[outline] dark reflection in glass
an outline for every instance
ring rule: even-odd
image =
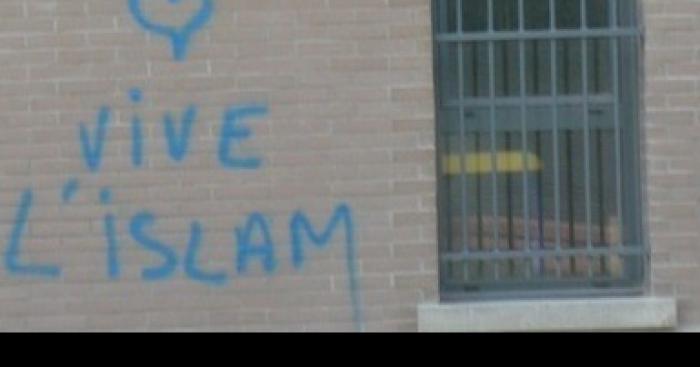
[[[487,31],[488,25],[488,4],[486,0],[462,0],[462,28],[464,32],[483,32]]]
[[[494,0],[494,30],[499,31],[516,31],[519,27],[519,19],[518,0]]]
[[[525,30],[545,30],[550,28],[550,15],[549,0],[524,0],[524,6]]]
[[[486,97],[490,95],[489,78],[490,69],[489,60],[489,51],[488,44],[483,42],[470,42],[463,45],[463,59],[464,67],[463,71],[464,79],[464,95],[467,97]]]
[[[565,95],[581,95],[583,90],[582,87],[582,43],[580,39],[566,39],[557,41],[557,69],[558,73],[557,77],[558,89],[559,93]]]
[[[547,40],[534,40],[525,42],[526,74],[527,95],[532,96],[549,96],[551,92],[551,42]]]
[[[592,28],[605,28],[609,27],[610,21],[610,0],[587,0],[586,5],[587,27]]]
[[[520,94],[520,78],[519,67],[520,63],[519,56],[519,43],[513,41],[495,42],[495,63],[494,67],[496,86],[496,97],[509,96],[516,96]]]
[[[557,29],[576,29],[581,28],[581,0],[556,0],[556,7]]]

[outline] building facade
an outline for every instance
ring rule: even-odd
[[[4,0],[0,6],[0,263],[0,331],[476,331],[699,330],[700,321],[700,169],[696,141],[700,136],[700,0]]]

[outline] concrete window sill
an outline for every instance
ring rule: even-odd
[[[612,331],[661,331],[672,330],[677,327],[677,308],[675,299],[666,298],[640,297],[630,298],[564,300],[554,300],[486,302],[474,302],[450,304],[427,304],[419,305],[418,310],[419,331],[424,332],[559,332]]]

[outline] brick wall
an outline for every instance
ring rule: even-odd
[[[127,0],[3,0],[0,6],[0,259],[0,330],[356,330],[416,330],[416,304],[437,298],[434,133],[429,0],[215,0],[211,14],[199,7],[207,1],[140,0],[131,11]],[[691,137],[697,83],[686,74],[680,82],[657,81],[659,88],[682,96],[653,97],[650,127],[664,152]],[[692,158],[676,150],[662,155],[652,171],[652,188],[669,180],[683,188],[692,184]],[[688,221],[674,222],[658,219],[654,237],[670,246],[689,246],[697,234]],[[695,18],[674,22],[675,9],[650,0],[652,26],[663,27],[686,25],[681,36],[692,33]],[[683,215],[696,207],[687,207],[678,191],[656,190],[653,203]],[[186,24],[200,11],[190,42],[173,42],[172,33],[153,25]],[[696,50],[673,50],[691,75]],[[665,228],[680,225],[689,237],[680,237]],[[657,56],[657,76],[671,75]],[[190,47],[174,55],[173,44]],[[169,31],[182,35],[185,28],[178,26]],[[100,136],[100,110],[106,133]],[[191,138],[185,127],[190,113]]]
[[[4,0],[0,6],[0,250],[0,330],[355,330],[360,323],[368,330],[416,330],[415,304],[437,298],[435,214],[434,139],[429,0],[217,0],[211,19],[195,33],[182,60],[174,60],[171,40],[141,26],[129,10],[128,1],[84,0]],[[644,0],[646,28],[644,142],[645,189],[649,239],[652,249],[651,293],[678,297],[682,327],[691,329],[700,323],[700,255],[698,159],[700,71],[700,0]],[[172,5],[154,0],[142,11],[160,24],[184,24],[195,11],[199,1]],[[327,247],[315,249],[303,225],[292,226],[304,241],[305,261],[294,261],[290,223],[297,212],[320,233],[330,223]],[[260,106],[268,114],[240,120],[231,135],[221,129],[229,108]],[[218,154],[222,139],[232,145],[225,158],[260,157],[261,167],[253,169],[223,163]],[[196,110],[191,139],[181,139],[181,119],[190,105]],[[109,107],[108,129],[104,141],[95,136],[100,108]],[[170,112],[177,128],[169,138],[163,129],[163,115]],[[140,117],[142,139],[134,139],[132,117]],[[135,142],[143,142],[141,161],[132,159]],[[274,242],[274,272],[264,262]],[[134,103],[129,93],[138,88],[143,101]],[[101,157],[100,165],[91,170],[87,158]],[[247,126],[252,134],[247,140],[235,133]],[[81,122],[88,128],[84,147],[80,137]],[[109,256],[109,239],[119,252]],[[247,253],[241,243],[259,249]],[[114,222],[114,236],[104,228]]]
[[[697,142],[700,135],[700,34],[700,1],[684,0],[644,0],[646,25],[646,81],[645,148],[647,196],[649,235],[652,248],[652,289],[655,294],[676,296],[678,300],[680,321],[683,328],[693,328],[700,325],[700,249],[700,231],[698,225],[700,218],[700,187],[698,159],[700,152]]]

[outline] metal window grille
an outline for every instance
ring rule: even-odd
[[[433,0],[438,118],[439,213],[441,293],[444,299],[491,295],[534,294],[563,294],[637,292],[643,283],[647,261],[641,226],[638,120],[641,35],[638,23],[639,5],[636,0]]]

